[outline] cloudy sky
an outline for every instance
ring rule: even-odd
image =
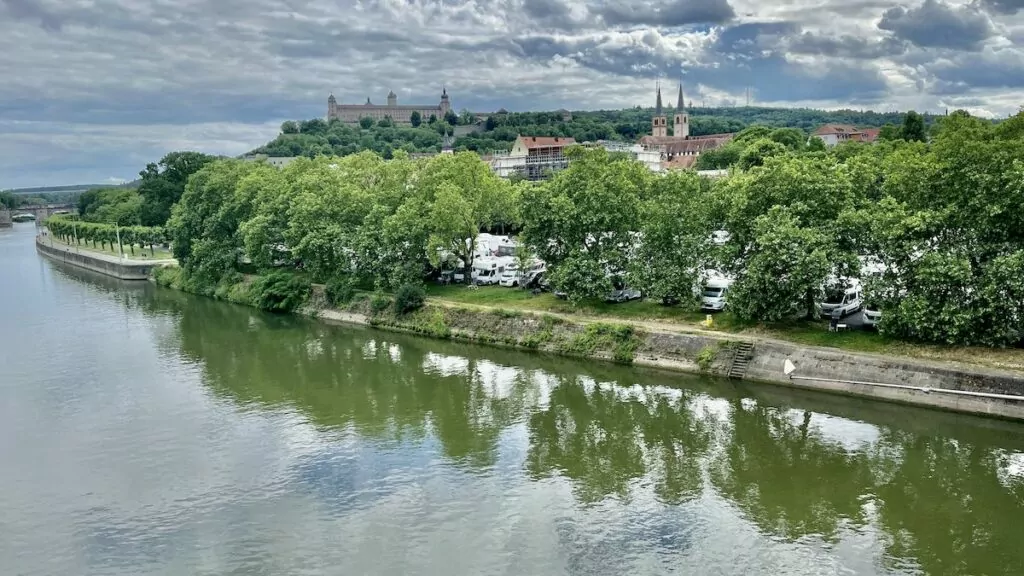
[[[748,85],[757,104],[937,111],[953,107],[1004,117],[1024,103],[1024,0],[638,0],[38,0],[0,0],[0,188],[133,179],[144,164],[175,148],[238,155],[274,137],[282,120],[324,116],[329,91],[343,102],[381,101],[393,89],[402,103],[436,103],[443,83],[457,109],[490,110],[584,109],[652,104],[655,79],[683,80],[688,97],[720,106],[742,101]]]

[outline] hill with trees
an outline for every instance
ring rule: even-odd
[[[252,152],[277,157],[289,156],[348,155],[368,150],[390,159],[397,149],[412,153],[435,153],[440,151],[444,133],[452,134],[457,126],[472,126],[474,131],[454,138],[455,151],[469,150],[484,153],[508,150],[518,134],[571,137],[580,142],[602,140],[634,141],[649,132],[653,109],[637,107],[629,109],[572,112],[569,120],[560,111],[548,112],[497,113],[481,120],[466,112],[444,118],[413,118],[413,125],[395,125],[389,118],[377,122],[365,117],[359,125],[346,125],[336,120],[329,123],[322,119],[284,122],[278,137]],[[692,136],[737,132],[754,125],[776,128],[794,128],[806,135],[822,124],[837,123],[866,127],[896,126],[902,124],[906,114],[848,110],[829,111],[800,108],[766,108],[762,107],[706,108],[690,108]],[[922,115],[925,126],[933,124],[937,116]],[[468,129],[460,128],[460,134]]]

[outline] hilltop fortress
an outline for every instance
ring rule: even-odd
[[[399,105],[397,96],[392,90],[387,94],[387,105],[374,105],[368,96],[365,104],[338,104],[333,94],[329,95],[327,121],[336,119],[344,123],[357,124],[361,118],[368,117],[378,121],[389,116],[393,122],[400,124],[411,124],[410,118],[413,112],[419,112],[423,122],[427,122],[431,116],[435,116],[440,121],[452,108],[446,89],[443,88],[439,103],[435,105],[418,104],[414,105]]]

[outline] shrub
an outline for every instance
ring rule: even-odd
[[[332,278],[327,284],[325,290],[326,296],[329,304],[333,306],[339,306],[351,302],[355,294],[354,282],[351,277],[340,275]]]
[[[298,308],[308,297],[310,290],[310,283],[302,277],[279,270],[257,278],[250,287],[250,292],[254,305],[264,310],[275,312],[291,312]]]
[[[696,358],[696,363],[701,371],[706,372],[710,370],[717,354],[716,349],[709,346],[704,346],[699,352]]]
[[[375,293],[370,300],[370,306],[372,314],[378,314],[383,312],[389,308],[391,304],[391,300],[385,295],[381,293]]]
[[[162,286],[180,289],[182,285],[182,276],[183,270],[176,266],[161,266],[153,269],[152,273],[155,283]]]
[[[403,315],[421,308],[424,304],[425,298],[425,292],[421,286],[412,284],[404,284],[397,290],[395,298],[395,310],[397,314]]]

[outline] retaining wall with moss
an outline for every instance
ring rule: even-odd
[[[311,307],[304,312],[328,320],[362,324],[439,338],[447,338],[683,371],[727,376],[741,338],[700,334],[643,331],[627,323],[579,322],[556,316],[516,311],[461,308],[429,304],[411,314],[397,315],[390,309],[373,310],[370,299],[353,301],[345,310]],[[1024,420],[1024,402],[1004,399],[945,394],[936,390],[944,389],[995,394],[1024,396],[1024,378],[1020,374],[969,367],[939,366],[899,358],[850,353],[837,350],[794,345],[770,340],[752,341],[754,348],[742,379],[784,386],[821,390],[956,411]],[[794,380],[784,374],[783,367],[787,359],[795,365]],[[907,389],[873,385],[868,383],[909,386],[915,389]]]

